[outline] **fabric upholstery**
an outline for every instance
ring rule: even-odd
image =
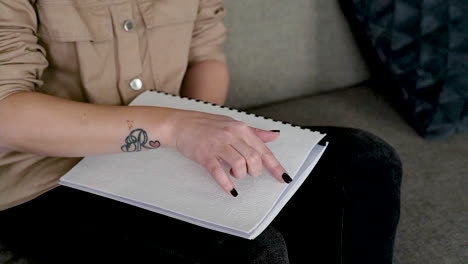
[[[357,47],[345,18],[339,8],[336,0],[305,0],[283,1],[257,0],[233,0],[224,2],[226,10],[225,22],[228,30],[225,50],[230,68],[231,78],[231,88],[228,100],[228,105],[236,107],[247,107],[320,92],[332,90],[353,85],[369,78],[369,73]]]
[[[416,264],[465,263],[468,259],[468,253],[466,249],[468,234],[467,224],[468,218],[468,178],[466,173],[468,169],[468,134],[462,134],[445,139],[428,141],[420,137],[389,104],[384,96],[367,87],[357,87],[343,90],[323,95],[319,95],[250,110],[254,113],[301,125],[327,125],[355,127],[367,130],[384,139],[396,148],[402,160],[404,173],[402,186],[401,217],[396,241],[395,264]]]
[[[343,0],[344,11],[352,18],[356,20],[356,31],[364,31],[364,37],[368,39],[383,67],[383,74],[390,77],[390,86],[386,88],[391,95],[397,99],[397,108],[404,113],[406,117],[421,135],[428,138],[448,135],[468,130],[468,18],[466,14],[468,10],[468,2],[461,0],[449,1],[437,0]]]

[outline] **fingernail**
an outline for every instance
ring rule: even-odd
[[[280,130],[270,130],[270,132],[280,133]]]
[[[237,197],[238,195],[238,193],[234,187],[230,192],[232,195],[232,196]]]
[[[292,179],[287,173],[283,173],[282,177],[285,182],[289,184],[291,181],[292,183]]]

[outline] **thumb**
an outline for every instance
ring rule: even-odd
[[[251,131],[259,138],[265,143],[273,141],[277,139],[279,135],[280,135],[279,130],[275,130],[271,131],[261,129],[250,127]]]

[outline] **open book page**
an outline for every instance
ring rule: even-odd
[[[278,211],[284,206],[284,202],[279,203],[280,199],[286,195],[285,190],[295,191],[294,185],[281,183],[276,180],[266,171],[259,177],[247,177],[241,180],[232,179],[240,196],[235,198],[225,193],[211,177],[205,168],[184,157],[174,149],[158,149],[149,151],[98,156],[85,158],[60,180],[61,184],[91,192],[128,203],[198,225],[244,237],[253,238],[251,235],[272,210],[275,205],[280,205]],[[311,158],[310,153],[324,135],[248,114],[177,97],[155,92],[144,92],[131,105],[142,105],[168,107],[207,112],[230,116],[251,126],[269,130],[276,129],[281,130],[281,135],[276,141],[267,144],[294,180],[308,158],[310,163],[316,162],[320,156]],[[305,167],[313,167],[313,164],[305,164]]]

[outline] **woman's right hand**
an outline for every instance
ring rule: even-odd
[[[4,122],[0,134],[0,149],[4,149],[55,157],[79,157],[115,153],[122,151],[131,151],[123,146],[132,130],[142,129],[151,141],[156,141],[163,147],[176,147],[183,155],[205,167],[225,191],[235,194],[234,185],[222,167],[222,161],[231,167],[231,174],[238,179],[248,174],[255,176],[260,175],[264,166],[281,182],[289,182],[290,178],[284,173],[284,169],[269,149],[265,146],[266,142],[275,140],[280,134],[250,127],[245,124],[225,116],[168,108],[141,106],[118,106],[100,105],[75,102],[39,93],[22,92],[9,96],[0,102],[0,117]],[[136,152],[141,149],[131,149]],[[21,111],[17,110],[20,105]]]
[[[265,143],[275,140],[279,135],[279,133],[250,127],[244,123],[226,116],[190,111],[180,111],[174,119],[173,128],[173,143],[177,150],[185,156],[206,168],[211,175],[224,190],[234,196],[238,196],[232,181],[223,169],[222,162],[224,162],[231,168],[230,173],[233,177],[240,179],[244,177],[248,174],[255,177],[261,174],[264,167],[280,182],[285,182],[289,183],[292,179],[285,172],[285,170]]]

